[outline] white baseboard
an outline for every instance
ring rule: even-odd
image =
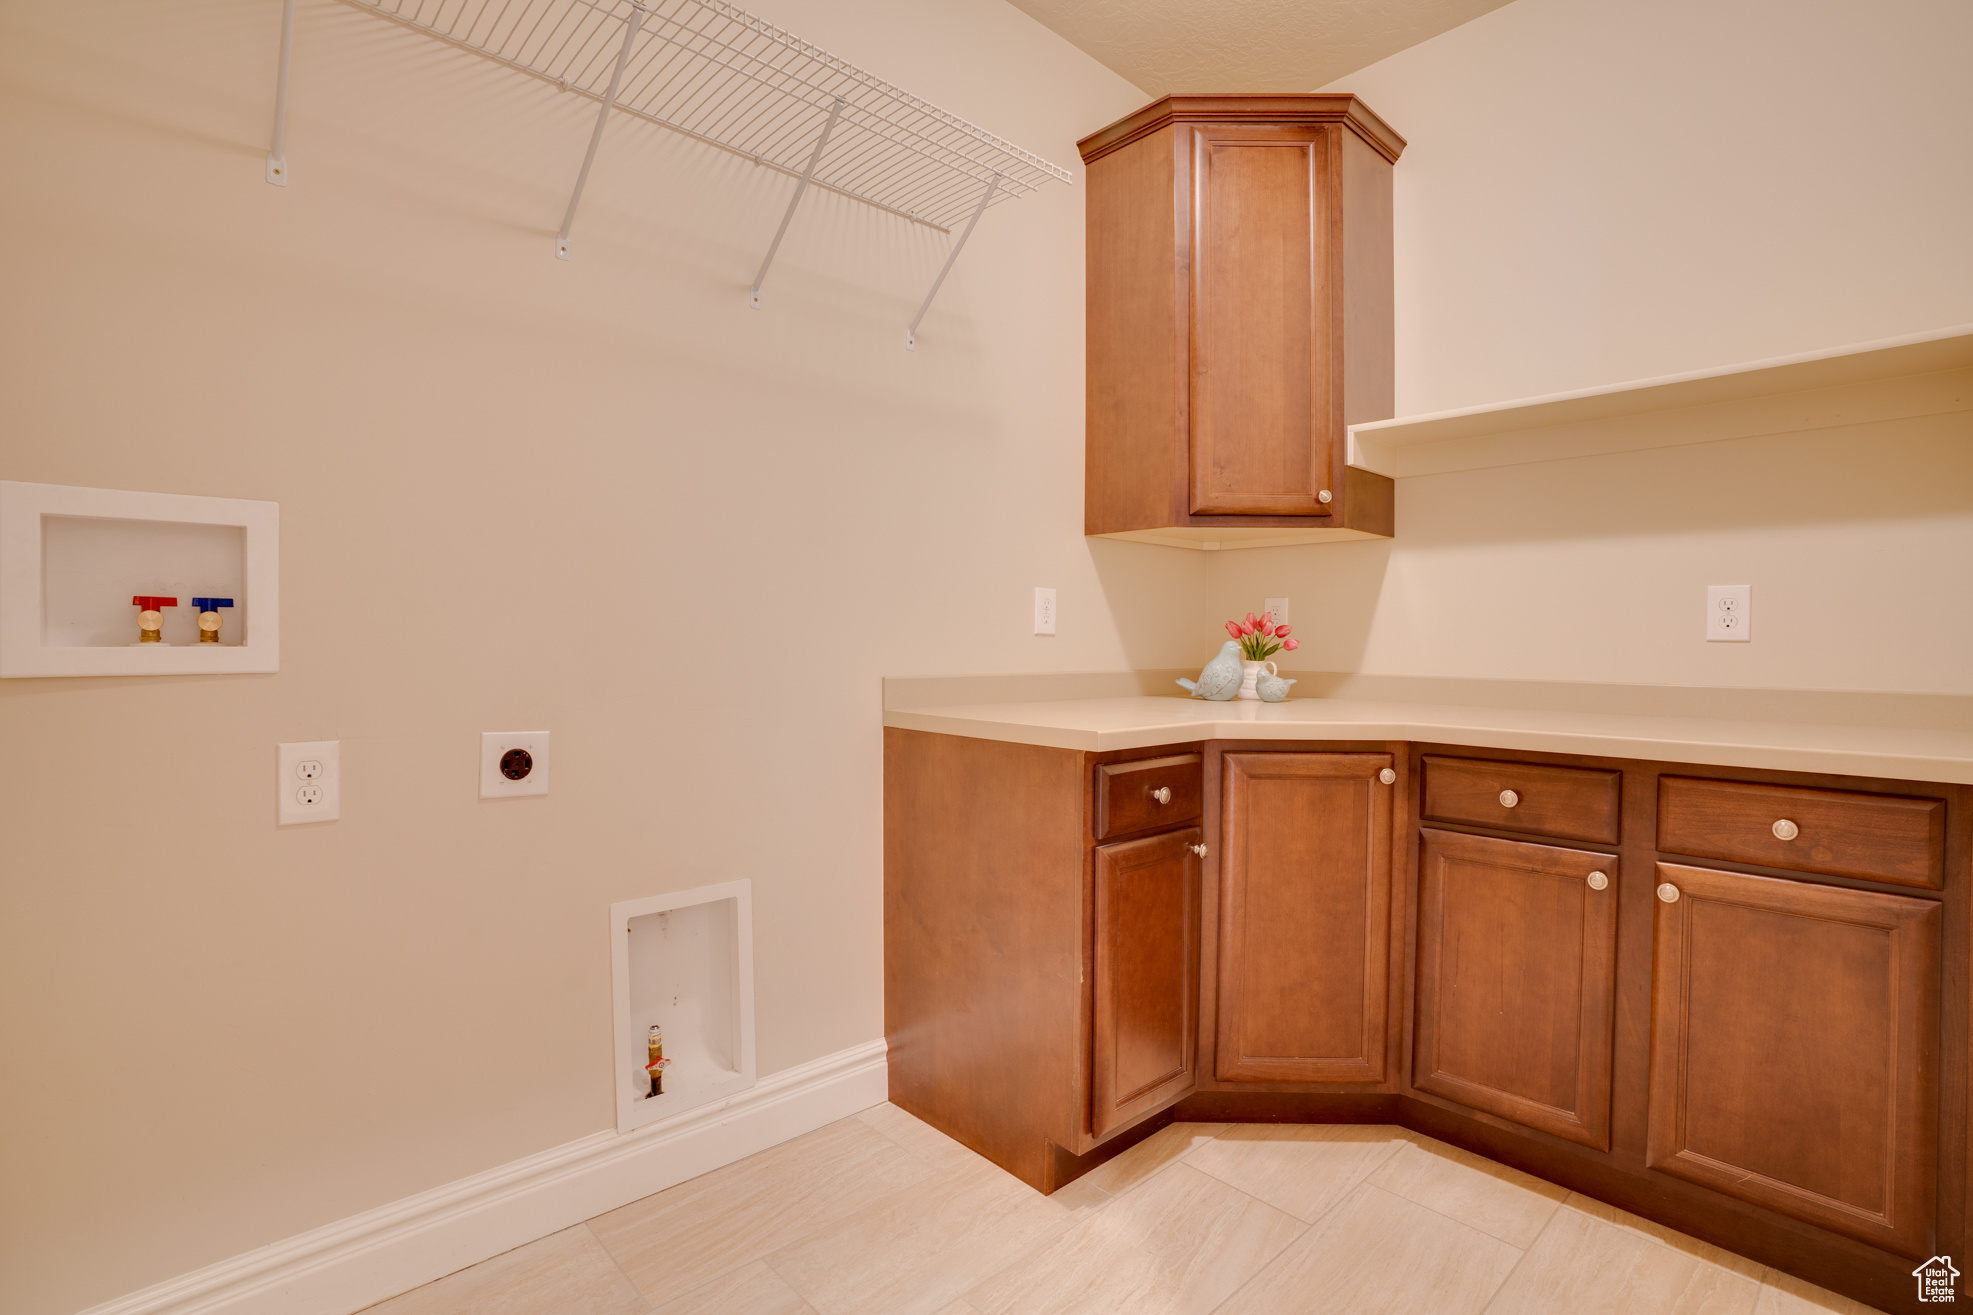
[[[293,1237],[91,1308],[80,1315],[344,1315],[861,1111],[887,1099],[886,1042],[877,1039],[766,1077],[745,1092],[624,1134],[602,1132]]]

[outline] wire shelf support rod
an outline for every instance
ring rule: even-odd
[[[944,264],[907,330],[905,349],[916,351],[916,331],[980,218],[990,202],[1002,178],[997,172],[989,182],[964,230],[953,246]]]
[[[750,305],[755,309],[761,308],[761,290],[766,276],[793,217],[822,157],[830,137],[840,118],[846,102],[837,97],[778,229],[752,284]]]
[[[556,240],[556,257],[565,261],[570,259],[569,245],[572,226],[612,108],[616,101],[633,45],[644,20],[646,9],[642,4],[633,4],[632,13],[627,22],[623,42],[618,52],[609,87],[603,98],[589,144]]]
[[[282,25],[278,61],[276,104],[271,147],[265,162],[265,178],[268,183],[284,187],[289,179],[285,155],[285,134],[290,82],[290,74],[296,4],[294,0],[284,0]]]

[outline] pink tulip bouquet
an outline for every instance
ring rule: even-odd
[[[1225,627],[1230,636],[1240,643],[1243,657],[1246,661],[1257,662],[1264,661],[1279,651],[1292,652],[1299,648],[1299,640],[1290,637],[1291,627],[1285,624],[1277,626],[1273,622],[1272,613],[1263,613],[1258,618],[1250,611],[1244,621],[1227,621]]]

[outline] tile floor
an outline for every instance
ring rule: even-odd
[[[888,1103],[371,1307],[371,1315],[889,1315],[1045,1315],[1052,1312],[1255,1315],[1271,1312],[1480,1314],[1859,1315],[1870,1309],[1719,1249],[1417,1134],[1380,1126],[1174,1124],[1048,1199]]]

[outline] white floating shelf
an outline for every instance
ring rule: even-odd
[[[1393,479],[1807,430],[1872,421],[1973,410],[1973,324],[1751,363],[1478,407],[1356,425],[1349,430],[1348,463]]]
[[[615,904],[611,916],[617,1125],[620,1133],[751,1088],[756,1080],[751,881],[741,880]],[[653,1024],[662,1028],[667,1067],[661,1095],[651,1095],[645,1069],[647,1031]]]
[[[279,670],[278,504],[262,501],[0,481],[0,677],[269,673]],[[134,595],[176,596],[179,605],[165,610],[162,643],[139,643]],[[219,643],[201,643],[192,598],[200,596],[233,599],[223,611]]]

